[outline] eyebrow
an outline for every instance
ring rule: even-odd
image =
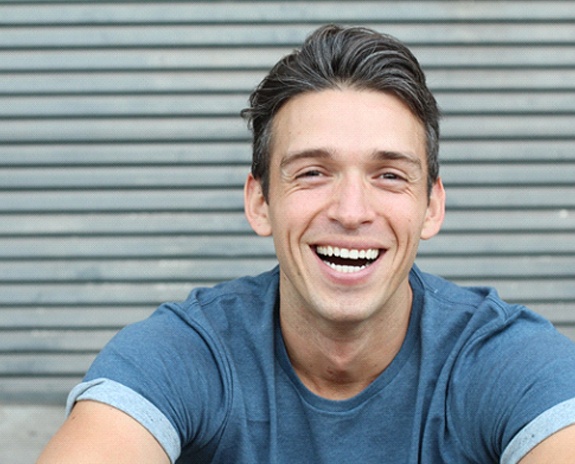
[[[283,169],[287,166],[299,160],[312,158],[319,159],[330,159],[334,158],[333,154],[329,151],[324,149],[310,149],[292,153],[289,153],[281,160],[280,165],[280,169]]]
[[[378,161],[395,160],[409,163],[419,170],[423,169],[422,161],[414,154],[389,150],[377,150],[372,153],[371,158],[374,161]],[[307,159],[311,158],[320,159],[332,159],[336,156],[329,150],[323,149],[310,149],[288,154],[280,161],[280,169],[284,168],[292,163],[302,159]]]
[[[378,150],[371,155],[374,161],[388,160],[392,160],[403,161],[408,163],[421,170],[423,169],[423,164],[419,157],[414,154],[406,152],[402,152],[383,150]]]

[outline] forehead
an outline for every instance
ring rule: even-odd
[[[382,92],[344,88],[305,93],[292,98],[278,112],[273,120],[271,147],[272,165],[282,163],[282,159],[299,152],[322,151],[355,158],[370,155],[377,152],[392,152],[408,154],[419,159],[422,165],[426,164],[426,150],[425,131],[422,123],[400,99],[391,94]]]

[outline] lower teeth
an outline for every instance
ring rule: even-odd
[[[353,273],[358,272],[366,268],[367,266],[368,265],[357,266],[339,265],[325,261],[324,262],[333,269],[339,272],[346,273]]]

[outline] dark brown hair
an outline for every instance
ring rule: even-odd
[[[241,114],[247,120],[253,135],[252,175],[261,182],[264,195],[268,199],[270,154],[273,118],[288,100],[299,94],[337,88],[347,87],[359,90],[373,90],[393,94],[405,103],[425,127],[427,159],[427,181],[429,193],[439,174],[438,153],[440,113],[435,99],[426,84],[425,76],[416,58],[405,45],[393,37],[362,27],[346,27],[327,25],[318,29],[307,38],[302,47],[281,59],[270,71],[250,96],[250,107],[243,110]]]

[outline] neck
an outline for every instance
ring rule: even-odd
[[[381,314],[374,318],[357,324],[336,324],[324,321],[319,324],[308,319],[295,317],[288,311],[282,312],[280,307],[280,316],[282,331],[287,351],[294,369],[304,385],[316,395],[333,400],[345,400],[357,395],[371,384],[391,363],[401,348],[407,332],[411,310],[411,292],[407,301],[403,301],[402,309]]]

